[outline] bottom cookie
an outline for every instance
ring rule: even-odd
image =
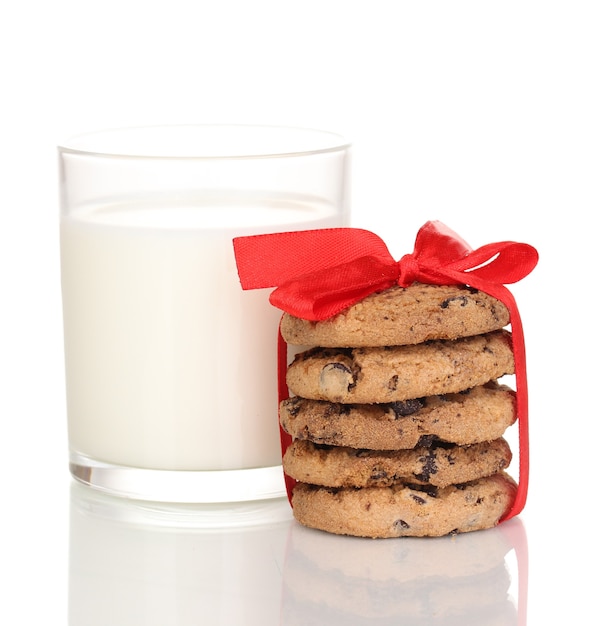
[[[294,488],[292,499],[294,517],[299,523],[312,528],[336,534],[375,538],[441,536],[490,528],[496,525],[509,510],[516,495],[517,485],[513,479],[505,473],[501,472],[472,482],[438,489],[399,485],[387,487],[351,488],[328,488],[299,483]]]

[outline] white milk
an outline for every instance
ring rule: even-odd
[[[176,199],[153,206],[112,205],[61,219],[61,246],[69,438],[71,450],[103,462],[143,468],[198,470],[239,469],[279,465],[281,461],[277,415],[276,340],[280,312],[268,303],[269,290],[241,291],[231,240],[236,235],[338,226],[340,218],[328,207],[281,199],[213,199],[202,207],[188,199]]]

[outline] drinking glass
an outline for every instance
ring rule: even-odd
[[[278,497],[285,495],[277,417],[276,347],[280,312],[268,303],[269,290],[242,291],[237,274],[232,241],[235,236],[342,226],[348,225],[350,144],[335,133],[299,128],[259,126],[198,125],[130,128],[97,132],[75,137],[59,146],[61,263],[70,469],[75,478],[105,492],[152,501],[198,503],[246,501]]]

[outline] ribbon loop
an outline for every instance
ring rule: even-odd
[[[507,284],[512,284],[522,279],[530,273],[537,264],[538,258],[536,250],[527,244],[512,242],[503,242],[494,244],[488,244],[471,253],[467,258],[468,267],[463,270],[468,273],[474,273],[485,280]]]

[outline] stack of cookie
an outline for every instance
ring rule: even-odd
[[[284,472],[297,481],[292,498],[294,515],[301,524],[334,533],[368,537],[437,536],[494,527],[510,508],[518,486],[505,472],[513,456],[503,434],[516,419],[514,391],[496,380],[515,371],[509,331],[509,312],[501,302],[482,292],[465,287],[415,284],[407,288],[396,287],[371,295],[331,319],[313,323],[284,313],[280,332],[288,344],[309,347],[295,356],[286,373],[291,397],[280,404],[280,425],[294,438],[283,457]]]

